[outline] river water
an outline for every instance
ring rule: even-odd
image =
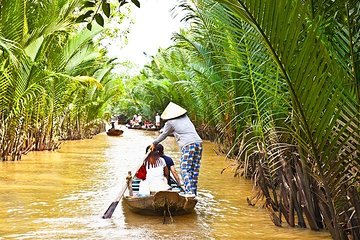
[[[313,232],[305,229],[274,226],[264,208],[247,206],[246,197],[251,196],[252,182],[239,178],[233,178],[231,170],[220,175],[221,170],[228,165],[224,157],[215,154],[215,146],[209,142],[205,142],[199,182],[199,201],[193,214],[174,217],[174,224],[163,224],[163,217],[138,215],[128,211],[125,206],[119,204],[111,219],[104,220],[101,217],[109,205],[116,197],[122,185],[128,170],[132,170],[144,156],[146,146],[156,137],[157,132],[145,132],[137,130],[126,130],[121,137],[109,137],[104,133],[97,135],[93,139],[67,142],[57,151],[31,152],[18,162],[0,162],[0,239],[149,239],[303,239],[332,239],[327,232]],[[179,151],[174,139],[170,137],[163,142],[166,154],[173,157],[176,168],[178,166]]]

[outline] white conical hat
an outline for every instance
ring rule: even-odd
[[[161,115],[161,118],[165,120],[172,119],[180,116],[186,113],[188,111],[178,105],[172,102],[170,102],[165,109]]]

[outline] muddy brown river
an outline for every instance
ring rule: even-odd
[[[220,175],[221,170],[229,164],[223,156],[215,155],[215,145],[209,142],[205,142],[198,189],[199,201],[193,214],[174,217],[174,224],[163,224],[162,217],[137,215],[128,211],[125,206],[119,204],[111,219],[103,220],[101,216],[116,197],[122,185],[128,170],[132,170],[144,156],[146,147],[158,133],[124,129],[124,134],[120,137],[109,137],[104,133],[97,135],[93,139],[67,142],[57,151],[31,152],[18,162],[0,162],[0,239],[137,239],[274,239],[305,240],[332,239],[327,232],[314,232],[305,229],[274,226],[265,210],[258,207],[247,206],[246,197],[251,195],[252,185],[250,181],[234,177],[230,170]],[[179,151],[174,139],[170,137],[163,142],[165,153],[173,158],[178,169]]]

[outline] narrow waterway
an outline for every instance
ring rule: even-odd
[[[298,228],[275,227],[264,209],[247,206],[246,197],[251,196],[252,182],[232,177],[231,171],[219,174],[226,164],[223,156],[216,155],[214,151],[215,147],[212,143],[205,142],[199,182],[199,201],[193,214],[174,217],[175,222],[171,224],[162,224],[162,217],[137,215],[130,212],[120,203],[111,219],[104,220],[100,217],[117,195],[123,183],[128,170],[132,170],[144,156],[146,147],[158,133],[126,129],[122,137],[110,137],[103,133],[96,136],[92,139],[64,143],[59,150],[52,152],[31,152],[19,162],[0,162],[0,239],[143,239],[303,239],[331,239],[327,232],[314,232]],[[174,138],[164,140],[165,152],[174,158],[177,167],[179,154]]]

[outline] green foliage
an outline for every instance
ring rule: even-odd
[[[137,6],[139,9],[140,7],[140,2],[137,0],[131,0],[131,2]]]
[[[102,9],[105,15],[105,16],[109,18],[110,16],[110,3],[108,3],[104,1],[102,3]]]
[[[305,226],[307,221],[311,229],[317,230],[322,227],[314,215],[322,214],[324,223],[335,239],[345,239],[347,235],[357,236],[355,231],[345,230],[356,228],[360,214],[352,190],[359,187],[360,97],[359,92],[359,49],[360,6],[358,1],[273,1],[235,0],[223,1],[201,0],[190,3],[184,1],[179,4],[180,8],[187,13],[184,19],[191,23],[191,29],[174,35],[175,45],[158,53],[135,81],[126,84],[128,92],[126,101],[139,109],[158,109],[172,100],[185,107],[203,135],[210,138],[216,138],[228,155],[235,159],[239,166],[236,173],[255,178],[267,200],[267,205],[279,212],[279,198],[286,203],[291,202],[296,209],[300,226]],[[289,218],[290,213],[284,210],[288,223],[294,227],[294,219]],[[348,217],[358,215],[355,220]]]
[[[97,47],[93,40],[103,29],[95,28],[91,32],[79,29],[75,26],[73,14],[80,1],[42,1],[41,5],[38,1],[15,0],[10,5],[8,0],[1,2],[0,15],[0,25],[1,35],[0,42],[2,50],[0,57],[0,94],[0,119],[2,127],[0,141],[1,159],[20,159],[22,154],[32,149],[39,150],[57,148],[60,139],[77,139],[90,136],[98,132],[107,110],[108,103],[116,93],[109,90],[112,84],[112,77],[110,73],[114,66],[111,60],[105,57],[104,50]]]
[[[103,15],[104,15],[108,18],[110,18],[112,9],[111,10],[110,0],[94,0],[90,1],[84,1],[82,4],[81,11],[82,9],[82,13],[81,15],[77,17],[76,22],[80,23],[81,22],[86,22],[87,29],[91,31],[92,29],[93,23],[94,18],[96,22],[96,23],[103,27],[105,23],[104,19],[105,19]],[[120,10],[121,6],[122,7],[129,2],[126,0],[118,0],[118,9]],[[131,0],[132,3],[139,8],[140,8],[140,2],[137,0]]]

